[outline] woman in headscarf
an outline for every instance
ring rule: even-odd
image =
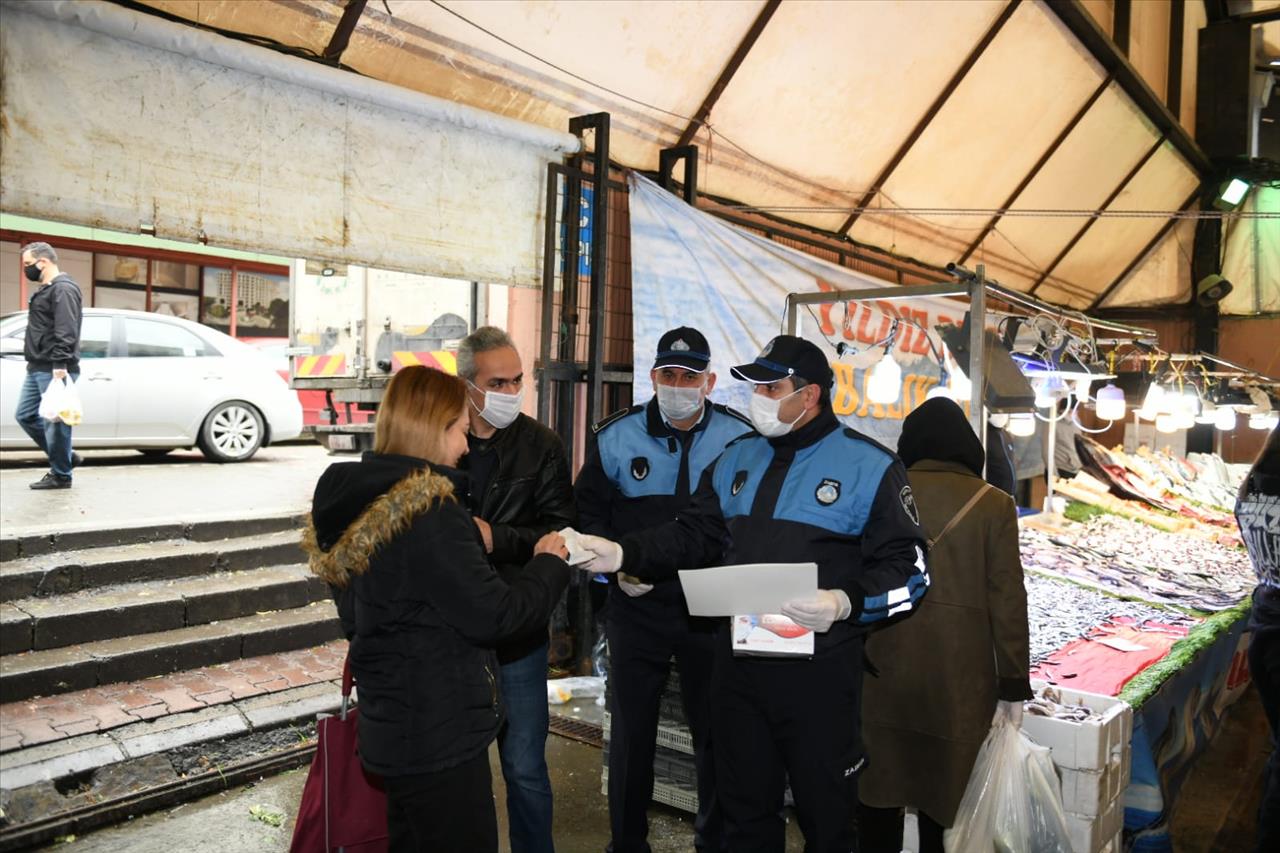
[[[864,681],[863,732],[869,765],[859,782],[859,827],[862,853],[902,850],[903,808],[917,809],[921,852],[943,851],[943,830],[952,825],[981,744],[996,719],[1004,715],[1017,725],[1024,700],[1032,697],[1029,682],[1029,632],[1015,508],[1010,496],[983,482],[984,450],[961,408],[947,398],[927,400],[906,418],[898,447],[931,547],[929,556],[930,588],[916,614],[871,633],[866,643],[867,659],[879,674]]]

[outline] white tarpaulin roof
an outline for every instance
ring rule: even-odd
[[[1168,82],[1169,4],[1133,4],[1129,58],[1152,102],[1141,109],[1134,85],[1102,65],[1062,15],[1097,16],[1095,27],[1109,34],[1112,4],[1018,0],[869,0],[845,3],[816,0],[638,0],[634,2],[527,0],[368,0],[341,56],[342,65],[369,77],[546,128],[563,130],[571,116],[604,111],[612,115],[611,158],[627,167],[654,169],[661,149],[690,141],[700,147],[699,190],[929,264],[983,263],[1001,284],[1075,307],[1157,304],[1186,298],[1186,276],[1160,274],[1186,233],[1164,217],[1088,218],[1089,211],[1172,211],[1188,206],[1203,164],[1184,130],[1194,122],[1196,31],[1205,21],[1199,4],[1187,4],[1179,110],[1152,113]],[[347,6],[346,0],[141,0],[142,4],[178,20],[250,35],[311,56],[326,52]],[[883,214],[884,209],[996,210],[1008,206],[1013,215]],[[1047,208],[1078,211],[1072,216],[1026,218],[1016,213]]]

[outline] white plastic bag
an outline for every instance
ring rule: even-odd
[[[40,417],[50,421],[61,421],[71,426],[76,426],[81,422],[83,414],[81,402],[74,380],[69,375],[64,379],[53,378],[42,395],[38,411]]]
[[[944,842],[948,853],[1072,853],[1058,779],[1048,750],[1033,743],[1007,720],[1002,720],[993,727],[981,748],[958,811],[955,825],[945,833]]]
[[[587,676],[555,679],[547,681],[547,696],[549,704],[564,704],[574,698],[583,698],[603,696],[605,688],[605,679],[601,677]]]

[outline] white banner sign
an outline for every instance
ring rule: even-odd
[[[690,206],[646,178],[630,176],[630,200],[635,402],[647,402],[653,393],[649,374],[660,335],[682,324],[697,328],[708,339],[718,383],[711,398],[746,412],[750,385],[731,378],[728,367],[752,361],[771,338],[785,330],[784,303],[789,293],[875,289],[890,286],[886,281],[832,264],[738,228]],[[921,328],[962,323],[967,304],[939,297],[824,304],[801,310],[799,333],[828,352],[835,375],[831,401],[842,422],[894,448],[905,415],[921,404],[940,377],[939,364]],[[870,368],[883,356],[884,346],[871,346],[887,337],[895,318],[903,318],[892,350],[902,369],[903,389],[895,405],[869,403],[865,391]],[[837,358],[835,345],[843,340],[858,353]],[[942,343],[931,335],[939,352]]]

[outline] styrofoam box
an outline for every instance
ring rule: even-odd
[[[1063,768],[1059,769],[1064,810],[1083,816],[1096,816],[1104,810],[1105,806],[1118,798],[1127,787],[1128,777],[1122,773],[1126,765],[1121,754],[1112,753],[1105,769],[1098,771]]]
[[[1099,772],[1107,768],[1113,755],[1120,755],[1122,765],[1127,764],[1126,757],[1132,732],[1132,710],[1128,704],[1119,699],[1058,687],[1064,702],[1086,706],[1101,715],[1100,719],[1078,722],[1024,714],[1022,721],[1022,731],[1035,742],[1050,749],[1054,763],[1060,769],[1066,768]],[[1038,690],[1044,686],[1044,682],[1032,681],[1032,688]]]
[[[1110,849],[1123,828],[1124,807],[1121,799],[1117,799],[1108,804],[1099,816],[1085,816],[1067,812],[1066,819],[1068,834],[1074,853],[1102,853]]]

